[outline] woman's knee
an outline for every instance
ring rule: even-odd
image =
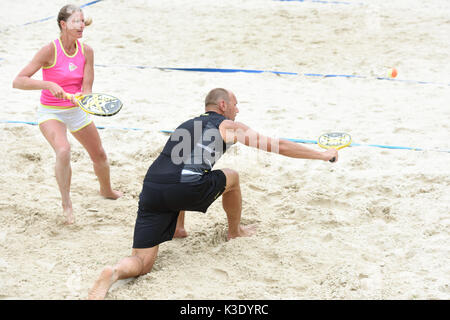
[[[95,164],[103,164],[103,163],[107,162],[107,156],[105,150],[104,151],[103,147],[99,147],[99,149],[94,152],[90,155],[91,159],[94,163]]]
[[[71,148],[69,144],[63,144],[65,145],[61,145],[55,148],[55,152],[57,160],[59,161],[66,162],[70,162],[71,152]]]

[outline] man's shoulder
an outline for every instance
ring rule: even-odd
[[[228,119],[225,118],[220,124],[219,126],[220,128],[229,129],[233,129],[235,127],[236,123],[235,121]]]
[[[229,119],[225,119],[221,124],[221,128],[222,127],[225,129],[235,129],[233,130],[240,129],[247,129],[248,127],[248,126],[241,122],[235,121]]]

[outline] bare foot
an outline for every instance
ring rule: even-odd
[[[230,231],[228,231],[227,238],[227,240],[233,239],[237,237],[248,237],[254,235],[256,232],[256,225],[253,224],[253,225],[244,226],[240,225],[238,231],[234,233],[230,233]]]
[[[123,196],[123,192],[119,191],[111,190],[107,192],[101,190],[99,194],[108,199],[110,199],[115,200]]]
[[[114,275],[115,277],[115,272],[113,267],[107,267],[105,268],[104,268],[96,282],[95,282],[93,287],[89,290],[88,297],[89,300],[103,300],[114,282],[115,282]]]
[[[173,237],[176,238],[185,238],[189,235],[188,234],[184,228],[176,228],[175,232]]]
[[[75,223],[75,218],[73,214],[73,210],[70,206],[69,208],[63,208],[63,212],[65,215],[65,219],[66,217],[64,224],[69,225],[71,225]]]

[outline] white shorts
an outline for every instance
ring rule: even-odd
[[[39,105],[37,112],[37,121],[39,125],[44,122],[48,120],[56,120],[64,123],[71,132],[76,132],[90,124],[92,121],[89,114],[84,111],[78,107],[74,107],[66,109],[60,109]]]

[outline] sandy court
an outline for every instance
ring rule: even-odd
[[[84,299],[102,268],[130,254],[138,199],[146,170],[159,153],[168,137],[161,133],[202,112],[205,94],[214,87],[226,87],[236,94],[240,111],[237,119],[264,134],[276,137],[315,140],[323,132],[342,131],[350,133],[355,143],[422,148],[426,151],[358,146],[342,149],[338,164],[288,158],[235,145],[218,161],[216,168],[233,168],[239,172],[243,197],[243,223],[257,223],[257,235],[226,242],[226,217],[219,200],[206,213],[186,212],[186,225],[190,237],[164,243],[151,274],[116,284],[107,299],[450,299],[450,153],[433,150],[449,150],[450,112],[450,1],[390,1],[294,2],[264,0],[188,1],[101,1],[83,9],[94,21],[85,30],[83,40],[95,50],[95,92],[113,93],[124,101],[123,111],[110,118],[94,118],[109,157],[113,186],[125,193],[117,202],[101,198],[88,154],[72,136],[72,196],[77,224],[64,227],[60,206],[60,197],[54,176],[54,154],[37,127],[23,122],[34,122],[40,91],[12,90],[12,80],[41,47],[59,36],[55,19],[23,25],[56,14],[66,1],[40,1],[2,1],[0,5],[0,91],[4,102],[0,114],[0,138],[0,299]],[[163,67],[210,68],[230,68],[290,72],[296,75],[167,71]],[[399,70],[398,81],[379,80],[394,66]],[[361,77],[319,77],[312,74],[352,75]],[[42,79],[39,71],[33,78]],[[80,5],[89,1],[73,1]]]

